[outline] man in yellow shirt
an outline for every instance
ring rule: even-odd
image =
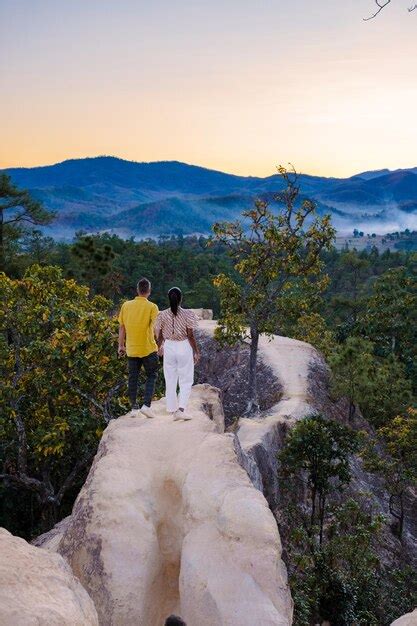
[[[158,350],[154,335],[154,323],[159,312],[157,305],[148,300],[151,293],[151,282],[145,278],[141,278],[137,285],[138,295],[132,300],[127,301],[122,305],[118,319],[120,325],[119,330],[119,342],[118,351],[119,357],[127,353],[128,361],[128,394],[133,412],[139,410],[149,418],[154,417],[151,406],[159,365]],[[144,398],[142,408],[137,403],[139,373],[143,365],[146,375]]]

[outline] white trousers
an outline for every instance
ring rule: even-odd
[[[165,340],[163,349],[164,351],[163,368],[166,388],[166,406],[168,412],[174,412],[179,408],[185,409],[188,402],[191,390],[194,380],[194,360],[192,348],[188,339],[181,341]],[[179,385],[179,393],[177,398],[177,388]]]

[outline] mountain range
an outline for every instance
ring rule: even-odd
[[[56,218],[46,231],[58,238],[71,238],[78,229],[89,232],[111,231],[125,237],[153,237],[163,234],[208,234],[214,221],[234,219],[258,197],[270,197],[283,188],[283,180],[278,174],[267,177],[238,176],[176,161],[166,161],[145,163],[128,161],[113,157],[99,157],[68,160],[54,165],[29,168],[10,168],[5,170],[17,186],[27,189],[48,208],[56,212]],[[340,233],[351,232],[354,227],[368,232],[384,233],[405,228],[417,229],[417,167],[408,169],[367,171],[348,178],[321,177],[302,174],[299,179],[301,195],[317,201],[319,213],[331,213],[336,227]]]

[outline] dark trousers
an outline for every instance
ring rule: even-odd
[[[146,378],[143,404],[150,407],[154,391],[158,371],[159,367],[159,358],[156,352],[154,352],[144,357],[128,357],[128,369],[129,373],[128,380],[128,396],[132,407],[136,405],[138,389],[139,375],[142,366],[144,367]]]

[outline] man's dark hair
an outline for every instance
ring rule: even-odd
[[[186,626],[186,623],[179,617],[175,615],[171,615],[166,619],[165,624],[165,626]]]
[[[150,282],[147,278],[143,277],[138,281],[137,285],[137,289],[138,293],[142,295],[145,294],[149,293],[151,289],[151,284]]]

